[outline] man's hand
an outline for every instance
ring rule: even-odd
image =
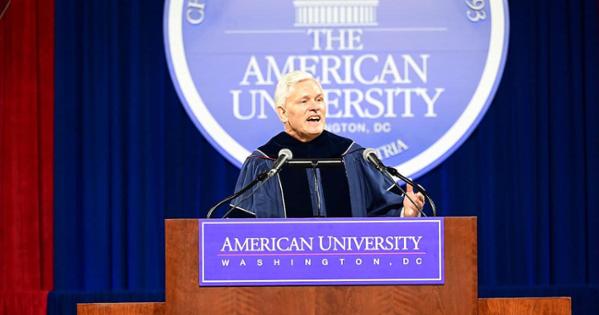
[[[403,205],[403,213],[404,217],[414,217],[418,216],[420,212],[423,208],[425,203],[425,198],[423,194],[419,192],[415,193],[411,185],[407,184],[406,189],[406,196],[404,196]]]

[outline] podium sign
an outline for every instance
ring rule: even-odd
[[[199,286],[267,286],[310,285],[423,284],[444,284],[443,218],[342,218],[311,219],[249,219],[199,220]]]

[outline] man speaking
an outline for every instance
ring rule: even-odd
[[[231,202],[232,207],[260,218],[307,217],[417,216],[424,205],[424,196],[420,193],[415,193],[409,184],[406,193],[409,198],[404,198],[400,191],[368,161],[363,158],[364,149],[349,139],[330,133],[324,129],[327,110],[324,92],[319,82],[308,72],[295,71],[282,76],[277,85],[275,92],[275,101],[277,114],[284,127],[284,131],[275,136],[249,156],[244,163],[236,185],[236,192],[250,183],[260,174],[271,170],[282,149],[288,149],[287,153],[293,156],[292,163],[288,163],[274,176]]]

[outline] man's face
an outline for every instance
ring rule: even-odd
[[[289,93],[284,107],[277,107],[279,117],[285,124],[285,131],[293,137],[303,142],[311,141],[323,132],[325,126],[326,108],[324,100],[324,92],[314,80],[308,79],[299,82],[289,88]]]

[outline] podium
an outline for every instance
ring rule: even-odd
[[[199,276],[198,241],[198,219],[178,219],[166,220],[166,303],[130,303],[78,304],[79,315],[104,314],[152,314],[156,315],[169,314],[475,314],[571,314],[571,303],[569,298],[547,298],[479,299],[477,277],[477,223],[475,217],[445,218],[445,284],[439,285],[300,286],[224,287],[200,287],[198,283]]]

